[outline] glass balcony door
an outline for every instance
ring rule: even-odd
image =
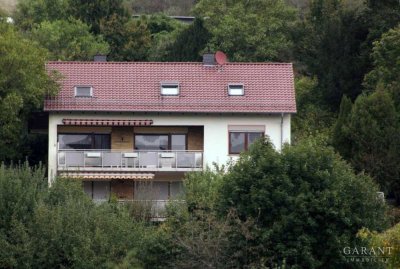
[[[135,134],[135,149],[145,151],[154,151],[175,150],[187,150],[187,139],[185,134]]]

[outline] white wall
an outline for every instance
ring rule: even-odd
[[[49,177],[49,181],[56,175],[57,163],[57,125],[62,125],[63,118],[86,119],[146,119],[153,120],[153,126],[165,126],[169,125],[174,126],[204,126],[204,163],[210,165],[214,162],[221,164],[225,164],[231,157],[228,153],[228,125],[265,125],[265,132],[270,138],[277,150],[281,150],[281,141],[284,143],[290,143],[290,135],[291,131],[290,126],[291,114],[284,114],[282,119],[281,114],[261,115],[220,115],[214,114],[206,115],[160,114],[162,115],[153,114],[113,113],[95,114],[87,113],[83,114],[57,113],[50,113],[49,118]]]

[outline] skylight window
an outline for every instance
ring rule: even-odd
[[[179,84],[177,83],[161,83],[161,95],[166,96],[174,96],[179,95]]]
[[[91,86],[76,86],[75,89],[75,97],[92,97],[93,95],[93,90]]]
[[[228,87],[228,95],[233,96],[243,96],[244,94],[244,85],[242,84],[229,84]]]

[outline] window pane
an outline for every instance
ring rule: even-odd
[[[161,95],[178,95],[179,93],[179,85],[177,84],[163,84],[161,87]]]
[[[93,199],[99,201],[105,201],[109,199],[110,191],[110,183],[106,181],[93,181]]]
[[[230,153],[238,153],[242,152],[245,148],[245,133],[233,132],[231,132],[230,135]]]
[[[135,138],[135,149],[140,150],[167,150],[168,148],[168,136],[166,135],[136,135]]]
[[[263,133],[259,132],[251,132],[249,133],[248,134],[248,146],[249,146],[253,143],[258,139],[263,136]]]
[[[244,89],[243,85],[229,85],[229,95],[244,95]]]
[[[95,134],[94,137],[94,149],[110,149],[110,135],[106,134]]]
[[[186,150],[186,135],[171,135],[171,150]]]
[[[92,95],[92,88],[90,87],[76,87],[76,89],[75,96],[78,97],[91,97]]]
[[[92,147],[92,138],[90,134],[60,134],[59,136],[58,134],[59,145],[60,149],[91,149]]]

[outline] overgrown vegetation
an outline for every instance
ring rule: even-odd
[[[84,193],[80,182],[70,179],[59,179],[48,188],[42,167],[31,168],[27,165],[0,168],[0,268],[53,268],[58,267],[105,268],[266,268],[285,264],[291,268],[358,268],[345,262],[340,251],[341,247],[363,244],[355,235],[362,227],[379,232],[387,225],[385,216],[386,206],[376,195],[377,187],[369,176],[356,174],[331,148],[312,140],[293,147],[286,147],[281,154],[276,152],[267,140],[258,142],[234,164],[227,167],[188,174],[185,180],[186,201],[169,204],[167,222],[157,225],[148,221],[130,207],[113,202],[96,204]]]

